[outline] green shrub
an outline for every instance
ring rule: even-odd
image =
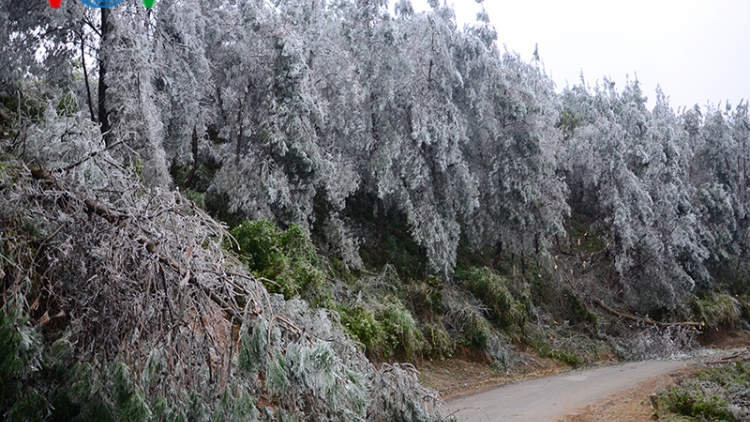
[[[705,323],[708,328],[723,326],[729,326],[733,328],[739,328],[742,314],[740,303],[737,299],[727,294],[715,294],[702,299],[694,297],[691,306],[696,316],[700,321]]]
[[[575,292],[569,288],[565,288],[563,293],[570,312],[571,319],[571,323],[580,322],[593,324],[596,328],[598,325],[598,317],[590,311]]]
[[[373,311],[360,306],[352,307],[340,306],[339,312],[344,330],[355,340],[362,344],[368,357],[385,359],[393,357],[410,360],[416,357],[424,349],[424,338],[411,314],[398,299],[391,297],[385,297],[386,304]]]
[[[464,346],[481,350],[485,350],[489,347],[489,342],[492,332],[489,323],[483,316],[471,309],[467,308],[455,313],[453,317],[453,324],[460,334],[461,338],[461,342]]]
[[[185,192],[185,194],[186,198],[191,201],[195,203],[198,207],[205,209],[205,194],[189,189]]]
[[[548,357],[554,359],[564,362],[574,367],[582,366],[585,362],[584,358],[575,353],[564,350],[557,348],[550,350],[550,351],[544,355],[540,354],[540,356],[544,357]]]
[[[287,299],[299,295],[307,296],[316,292],[322,284],[323,274],[318,267],[319,262],[315,249],[309,236],[294,223],[285,231],[279,230],[272,221],[265,219],[255,221],[247,221],[231,230],[231,234],[235,237],[239,245],[238,253],[245,257],[246,263],[256,276],[262,277],[266,287],[270,292],[283,294]]]
[[[376,317],[379,321],[383,329],[384,339],[385,355],[388,356],[394,355],[400,358],[404,358],[408,360],[415,358],[417,354],[421,352],[423,347],[423,339],[421,331],[418,328],[411,314],[398,299],[392,297],[386,299],[387,304],[383,307],[376,311]]]
[[[716,396],[711,396],[707,397],[699,393],[684,390],[674,387],[668,392],[665,402],[669,411],[686,416],[698,418],[704,420],[735,421],[734,415],[727,409],[728,403]]]
[[[421,330],[423,338],[425,339],[424,345],[423,354],[435,358],[444,358],[451,357],[455,350],[455,345],[453,340],[441,323],[431,323],[423,326]]]
[[[7,315],[4,310],[0,314],[0,381],[0,415],[17,408],[20,400],[31,400],[24,392],[26,386],[42,358],[42,350],[41,337],[36,329],[31,324],[27,316],[23,316],[16,312]]]
[[[535,350],[540,357],[553,359],[561,361],[575,367],[585,364],[585,359],[573,350],[553,344],[544,332],[537,332],[534,334],[529,336],[528,341],[531,348]]]
[[[443,312],[442,304],[444,287],[441,279],[435,275],[431,275],[424,280],[416,281],[411,282],[407,287],[407,294],[410,300],[411,308],[417,316],[424,320],[433,321],[437,319]]]
[[[660,400],[668,411],[699,420],[724,421],[747,420],[748,412],[744,405],[747,399],[747,392],[750,387],[750,365],[742,362],[737,362],[695,372],[692,377],[680,381],[678,385],[660,394]]]
[[[341,316],[341,322],[346,332],[356,341],[362,344],[368,357],[374,357],[381,347],[384,336],[383,329],[380,323],[375,317],[374,313],[367,309],[360,307],[349,308],[342,307],[338,309]]]
[[[473,268],[463,274],[463,277],[465,281],[464,285],[473,295],[479,299],[489,308],[492,319],[499,327],[510,332],[514,331],[514,327],[522,330],[526,320],[526,305],[514,298],[507,286],[507,280],[488,268],[483,267],[481,268]]]
[[[61,97],[56,108],[58,115],[63,116],[71,116],[78,112],[79,108],[76,100],[73,94],[67,93]]]

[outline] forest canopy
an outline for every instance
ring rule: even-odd
[[[2,2],[2,81],[5,98],[13,99],[24,84],[43,84],[68,113],[82,113],[100,125],[105,145],[125,144],[114,150],[124,161],[138,165],[147,186],[188,189],[205,194],[205,206],[228,222],[269,218],[284,227],[294,224],[316,235],[321,247],[352,268],[362,268],[361,249],[381,244],[387,224],[403,224],[427,263],[424,271],[447,277],[454,272],[459,244],[517,254],[545,253],[556,236],[565,236],[565,222],[571,215],[585,217],[605,234],[624,296],[637,307],[673,309],[685,293],[743,279],[748,271],[743,257],[748,241],[747,191],[748,103],[674,111],[661,91],[651,111],[636,79],[620,89],[606,78],[592,86],[583,81],[558,93],[537,57],[530,64],[497,46],[495,29],[482,13],[476,23],[458,29],[452,9],[434,1],[431,11],[415,13],[408,0],[399,0],[391,10],[385,0],[282,1],[162,0],[151,10],[132,0],[111,9],[94,10],[71,0],[54,10],[41,3]]]
[[[430,0],[431,10],[416,13],[409,0],[317,0],[160,0],[149,10],[138,0],[126,0],[112,9],[94,9],[72,0],[53,10],[45,2],[0,1],[0,138],[10,171],[0,166],[0,193],[14,199],[11,180],[38,183],[13,173],[22,166],[51,171],[58,178],[33,177],[55,188],[27,194],[29,198],[51,191],[115,225],[82,200],[88,194],[112,208],[125,201],[137,214],[121,213],[123,220],[152,215],[149,206],[188,220],[183,227],[201,235],[208,263],[237,244],[236,257],[267,284],[254,294],[279,293],[289,299],[299,296],[340,316],[339,320],[372,358],[457,351],[444,326],[465,334],[460,344],[501,350],[499,338],[485,326],[490,319],[514,341],[533,342],[526,323],[553,324],[535,310],[557,294],[575,317],[563,320],[600,327],[586,304],[603,303],[602,308],[617,314],[607,303],[647,323],[713,315],[708,300],[719,293],[730,316],[741,313],[738,298],[750,295],[750,171],[750,111],[747,103],[699,106],[675,111],[659,88],[652,109],[637,79],[618,87],[608,79],[558,88],[537,56],[529,63],[498,45],[497,34],[485,12],[472,24],[459,28],[452,9],[439,1]],[[354,357],[342,360],[373,378],[368,391],[342,368],[297,374],[300,381],[330,375],[348,388],[344,418],[368,413],[363,398],[391,374],[406,386],[401,370],[376,372]],[[357,294],[323,289],[340,274],[353,293],[362,284],[376,286],[383,280],[399,280],[382,296],[390,303],[371,306]],[[176,276],[195,292],[236,292],[237,277],[204,282],[181,266]],[[355,348],[330,349],[311,340],[298,354],[323,359]],[[282,354],[293,339],[278,337],[268,364],[289,372]],[[313,310],[277,297],[276,308],[303,309],[298,319],[319,321]],[[311,380],[298,400],[312,406],[321,387]],[[242,342],[269,341],[244,326]],[[578,359],[542,345],[537,350],[578,363]],[[185,256],[179,236],[172,239],[175,257]],[[377,411],[386,421],[390,402],[383,397]],[[180,198],[190,199],[198,211],[190,215]],[[280,408],[297,410],[298,402],[281,400]],[[275,389],[267,397],[278,397],[288,379],[278,383]],[[417,330],[412,313],[428,321]],[[457,299],[455,286],[474,299]],[[0,260],[0,278],[12,265]],[[240,335],[224,320],[227,336]],[[350,296],[346,305],[334,303],[337,296]],[[8,210],[3,227],[15,225]],[[155,235],[139,226],[138,237]],[[114,188],[130,192],[117,199]],[[73,219],[71,230],[87,223]],[[450,303],[464,303],[459,313]]]

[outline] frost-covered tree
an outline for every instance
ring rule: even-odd
[[[464,161],[461,148],[467,141],[464,117],[453,101],[454,91],[460,89],[462,82],[453,62],[452,46],[462,34],[456,32],[452,14],[442,8],[434,13],[404,16],[397,20],[381,19],[375,24],[365,19],[351,30],[362,40],[355,44],[355,54],[361,58],[358,66],[367,98],[364,108],[369,118],[366,122],[365,145],[353,145],[357,150],[352,152],[358,157],[365,192],[375,199],[378,219],[384,219],[389,210],[397,210],[405,215],[414,240],[423,247],[432,270],[448,274],[452,268],[460,235],[460,222],[466,220],[476,206],[476,183]]]
[[[108,18],[103,24],[101,45],[99,55],[105,69],[104,81],[106,88],[104,95],[104,104],[108,126],[112,133],[104,135],[109,145],[122,140],[138,156],[130,158],[138,167],[142,166],[144,179],[148,185],[167,187],[171,181],[168,172],[167,157],[163,147],[163,123],[156,101],[153,82],[155,70],[163,57],[155,54],[150,13],[140,2],[123,2],[125,3],[101,13]]]
[[[496,247],[498,254],[504,250],[519,253],[532,248],[539,252],[545,240],[554,234],[563,232],[562,223],[568,212],[565,184],[556,175],[562,135],[554,126],[559,110],[553,83],[538,66],[523,63],[517,55],[506,53],[501,57],[495,48],[487,47],[481,37],[470,38],[454,53],[461,58],[461,71],[465,85],[460,98],[462,110],[467,117],[470,142],[466,144],[465,152],[473,172],[480,181],[480,207],[467,225],[471,230],[470,239],[475,246],[486,245]]]
[[[563,94],[565,125],[569,134],[567,180],[571,190],[572,205],[575,210],[594,219],[609,233],[614,254],[614,266],[619,276],[619,289],[627,302],[646,312],[672,311],[681,301],[682,296],[693,288],[694,281],[677,260],[675,255],[688,254],[693,266],[699,263],[705,250],[690,248],[697,235],[690,223],[696,218],[691,212],[684,165],[690,157],[690,151],[685,149],[684,134],[676,129],[676,119],[671,115],[665,99],[660,95],[655,111],[656,117],[645,108],[646,100],[637,81],[627,84],[622,93],[616,90],[613,83],[605,79],[602,85],[597,85],[593,92],[585,84],[564,90]],[[693,268],[693,273],[700,273],[700,268]]]
[[[22,78],[29,75],[63,86],[72,82],[74,64],[72,60],[80,51],[80,39],[77,35],[86,29],[82,26],[92,19],[92,13],[89,9],[77,2],[66,2],[64,6],[57,10],[51,9],[45,2],[19,2],[5,1],[0,4],[0,78],[0,83],[12,85],[19,83]]]
[[[696,208],[706,229],[704,243],[711,253],[709,264],[713,273],[719,280],[733,284],[745,277],[748,271],[745,257],[747,252],[750,202],[748,202],[748,174],[747,163],[750,158],[748,142],[750,138],[750,116],[747,102],[741,103],[733,109],[727,104],[723,110],[710,107],[703,116],[698,109],[688,111],[684,116],[684,125],[691,134],[691,141],[696,154],[690,164],[691,181],[697,190],[695,200]],[[739,290],[743,290],[747,287],[735,286]]]

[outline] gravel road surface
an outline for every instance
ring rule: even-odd
[[[641,382],[653,377],[673,371],[694,363],[695,359],[655,360],[606,366],[589,369],[578,370],[552,376],[514,383],[495,388],[478,394],[451,399],[446,403],[460,421],[486,422],[491,421],[531,421],[529,422],[553,421],[600,400],[615,392],[632,387]]]

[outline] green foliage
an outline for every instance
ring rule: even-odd
[[[528,337],[529,344],[537,353],[541,357],[549,358],[559,360],[575,367],[585,364],[585,359],[581,356],[573,351],[555,345],[541,332]]]
[[[40,368],[42,359],[42,347],[40,334],[31,325],[26,317],[16,312],[7,313],[3,310],[0,316],[0,377],[1,382],[0,409],[3,415],[8,410],[11,414],[15,414],[23,409],[36,409],[40,412],[48,406],[24,407],[39,399],[32,389],[24,391],[24,387]]]
[[[575,292],[568,288],[565,288],[564,293],[565,300],[568,305],[571,323],[581,322],[582,323],[591,323],[596,329],[599,323],[598,318],[594,313],[590,312],[586,306],[581,300]]]
[[[192,161],[184,165],[177,165],[175,162],[170,168],[170,173],[176,185],[184,188],[189,191],[194,191],[195,193],[206,194],[210,185],[221,165],[210,162],[199,162],[194,172],[190,187],[186,186],[188,181],[189,174],[193,167]]]
[[[243,389],[241,389],[235,394],[229,387],[223,394],[218,411],[213,416],[212,420],[217,422],[226,421],[238,421],[257,420],[258,416],[258,410],[255,405],[254,398]]]
[[[288,392],[291,386],[289,364],[285,355],[277,352],[270,360],[266,370],[266,380],[269,391],[281,397],[285,396]]]
[[[192,422],[209,422],[210,410],[206,404],[201,398],[195,391],[190,391],[188,394],[188,405],[186,417],[187,421]]]
[[[443,304],[442,306],[444,285],[441,279],[434,275],[432,275],[423,280],[415,281],[410,282],[407,287],[407,294],[411,308],[419,318],[428,321],[433,321],[443,314]]]
[[[239,358],[239,368],[241,371],[253,374],[259,371],[266,367],[268,340],[267,341],[268,323],[263,318],[259,318],[259,321],[255,324],[250,333],[247,328],[243,328],[241,336],[241,346]]]
[[[341,317],[341,322],[345,331],[355,340],[362,344],[368,357],[372,358],[382,349],[381,345],[384,338],[383,328],[373,312],[360,306],[356,306],[352,308],[342,306],[339,310]]]
[[[552,349],[545,353],[540,353],[540,356],[544,357],[548,357],[554,359],[559,360],[568,364],[574,367],[582,366],[586,362],[583,358],[575,353],[560,349],[556,349]]]
[[[566,141],[572,138],[575,132],[576,127],[580,124],[583,120],[582,116],[568,111],[564,111],[560,113],[558,122],[556,123],[556,127],[561,128],[563,132],[564,138]]]
[[[698,320],[705,323],[708,328],[712,328],[724,326],[739,328],[742,315],[740,303],[737,299],[727,294],[721,293],[711,294],[702,299],[694,296],[692,300],[691,307]]]
[[[385,354],[387,356],[394,355],[409,360],[413,359],[421,352],[423,345],[423,339],[422,334],[418,328],[411,314],[397,298],[386,298],[386,305],[378,310],[375,314],[383,329]]]
[[[323,274],[318,267],[319,260],[310,237],[294,223],[285,231],[279,230],[272,221],[265,219],[256,221],[247,221],[231,230],[231,234],[235,237],[239,245],[238,253],[245,257],[248,267],[258,276],[263,278],[265,286],[270,292],[283,294],[288,299],[295,296],[303,295],[307,297],[311,294],[316,293],[323,281]]]
[[[734,421],[735,419],[732,413],[726,409],[728,404],[716,396],[711,396],[707,397],[699,394],[693,394],[673,388],[670,391],[667,399],[668,409],[673,412],[687,416],[698,418],[700,420],[723,421]]]
[[[608,246],[608,240],[598,231],[594,220],[587,216],[579,212],[572,212],[567,224],[566,229],[574,250],[592,253],[601,251]]]
[[[455,343],[454,341],[441,323],[428,323],[421,326],[422,335],[425,340],[424,345],[423,354],[435,358],[444,358],[451,357],[455,350]]]
[[[665,392],[660,394],[660,401],[664,403],[666,408],[673,413],[694,418],[698,420],[724,421],[747,420],[748,414],[744,404],[747,398],[746,393],[750,387],[750,365],[742,362],[731,363],[712,368],[699,371],[689,378],[680,381],[678,385]]]
[[[185,192],[185,194],[186,198],[191,201],[195,203],[198,207],[205,209],[205,194],[189,189]]]
[[[0,410],[4,420],[33,421],[53,421],[88,420],[105,422],[124,421],[179,420],[208,421],[210,416],[217,421],[236,421],[253,420],[258,415],[253,400],[246,389],[228,386],[221,405],[215,412],[196,392],[187,392],[183,401],[175,402],[159,395],[149,397],[145,392],[149,387],[155,385],[164,374],[165,366],[164,350],[158,349],[152,350],[146,363],[146,367],[141,376],[135,376],[131,368],[123,362],[115,363],[112,367],[96,368],[90,363],[77,363],[73,345],[64,337],[48,344],[23,314],[2,312],[0,316]],[[243,353],[247,350],[243,341]]]
[[[65,93],[59,101],[56,108],[58,115],[63,116],[71,116],[78,112],[79,108],[76,100],[72,93]]]
[[[418,280],[424,278],[427,267],[427,257],[417,242],[413,239],[410,226],[405,215],[401,212],[395,209],[384,211],[385,215],[381,218],[382,226],[377,225],[378,215],[373,216],[373,209],[377,208],[377,199],[368,195],[358,194],[348,199],[343,214],[357,222],[377,237],[363,243],[360,248],[360,255],[366,267],[373,269],[383,268],[386,264],[394,267],[401,278]]]
[[[208,189],[204,195],[204,200],[205,208],[216,220],[225,222],[230,227],[241,225],[246,219],[239,211],[231,212],[229,211],[230,209],[227,205],[230,201],[229,195],[224,192],[217,192],[212,189]]]
[[[9,95],[4,95],[0,94],[0,111],[4,114],[8,115],[4,117],[0,116],[0,129],[10,129],[19,121],[25,118],[35,121],[42,120],[44,115],[48,97],[42,91],[44,87],[40,84],[36,84],[27,80],[22,88],[18,90],[13,89]],[[7,117],[8,121],[2,121]]]
[[[117,421],[148,421],[151,416],[151,411],[144,398],[142,393],[134,383],[131,377],[129,367],[123,363],[118,363],[115,367],[113,380],[114,382],[114,394],[115,404],[118,415]]]
[[[416,358],[425,346],[423,336],[411,314],[397,298],[390,296],[385,298],[384,303],[374,311],[361,306],[347,307],[342,305],[339,309],[342,325],[347,333],[364,346],[366,354],[372,358],[381,358],[385,359],[393,357],[410,360]]]
[[[479,350],[486,350],[489,345],[489,342],[492,335],[492,331],[488,322],[483,316],[471,309],[464,309],[456,313],[458,314],[455,317],[457,328],[462,338],[462,345]]]
[[[501,328],[510,332],[522,330],[526,321],[526,305],[515,298],[508,288],[508,281],[489,268],[483,267],[481,268],[473,268],[459,276],[463,278],[465,288],[484,303],[489,309],[493,321]]]
[[[146,183],[145,176],[145,170],[143,161],[138,157],[136,156],[133,160],[133,168],[135,172],[136,175],[141,183],[141,184],[145,184]]]

